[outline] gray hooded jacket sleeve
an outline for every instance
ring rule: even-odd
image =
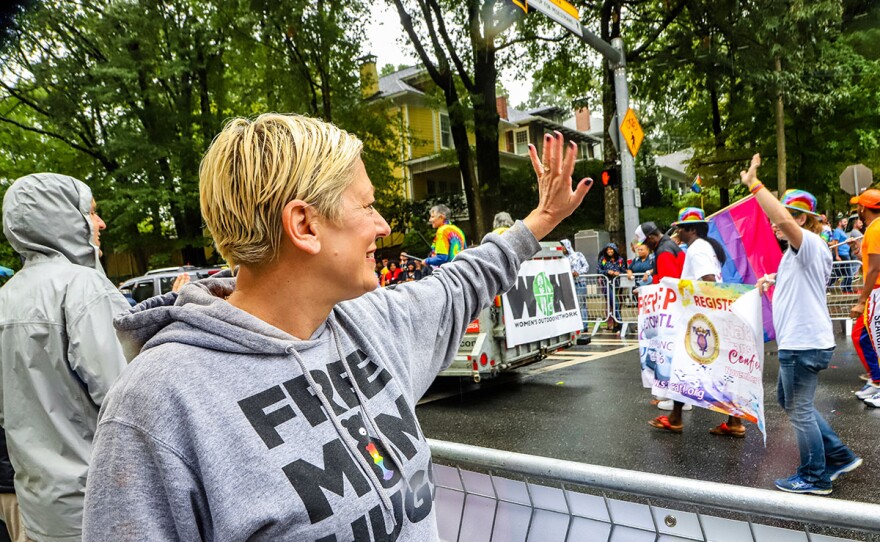
[[[541,248],[526,225],[519,223],[502,235],[490,234],[479,247],[465,250],[431,277],[390,289],[380,289],[337,305],[311,338],[297,339],[224,301],[234,288],[234,279],[208,279],[185,286],[180,293],[150,299],[114,322],[127,350],[140,352],[112,389],[103,407],[88,484],[84,524],[85,540],[181,541],[396,540],[400,542],[431,542],[440,540],[433,505],[430,449],[415,416],[415,404],[441,368],[452,360],[467,325],[499,293],[513,286],[520,264]]]
[[[19,179],[8,189],[3,202],[3,224],[5,237],[25,261],[23,269],[0,289],[0,422],[6,430],[10,458],[16,471],[15,487],[27,536],[38,542],[73,542],[81,539],[82,506],[98,412],[111,386],[126,365],[112,326],[112,317],[129,309],[128,304],[105,276],[99,262],[90,213],[92,195],[87,186],[74,178],[53,174],[35,174]]]

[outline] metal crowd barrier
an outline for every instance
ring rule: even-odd
[[[826,542],[859,539],[874,539],[880,530],[880,505],[745,487],[593,465],[428,439],[435,460],[434,477],[436,485],[435,504],[441,540],[448,542],[617,541]],[[555,483],[559,488],[533,482],[519,477]],[[486,471],[490,474],[461,469],[459,464]],[[627,501],[609,497],[606,492],[626,497]],[[706,509],[717,511],[718,516],[705,513]],[[763,523],[755,523],[752,518],[763,518]],[[692,511],[680,510],[683,504]],[[456,466],[443,466],[443,461]]]
[[[635,281],[623,276],[610,279],[600,274],[592,274],[575,277],[576,291],[581,309],[582,320],[585,329],[591,328],[591,334],[595,334],[601,325],[611,317],[621,326],[620,336],[624,337],[630,325],[635,326],[638,320],[638,312],[637,297],[633,291],[635,287]]]
[[[579,275],[575,280],[576,293],[581,309],[581,315],[584,329],[592,327],[591,334],[595,334],[602,323],[607,320],[609,312],[608,300],[605,291],[605,285],[608,279],[601,274]]]
[[[864,280],[861,261],[855,260],[851,261],[832,262],[832,273],[827,288],[826,296],[828,309],[832,320],[844,321],[847,335],[851,333],[852,320],[849,315],[851,309],[855,304],[864,286]]]

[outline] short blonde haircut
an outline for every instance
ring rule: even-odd
[[[343,193],[353,181],[353,169],[362,151],[362,144],[358,138],[331,124],[304,116],[269,113],[261,115],[255,119],[237,118],[230,120],[213,142],[203,158],[200,169],[200,204],[202,214],[219,252],[230,265],[257,265],[273,261],[277,258],[283,235],[281,218],[283,209],[288,202],[298,199],[310,204],[326,219],[338,223],[342,215],[341,202]]]

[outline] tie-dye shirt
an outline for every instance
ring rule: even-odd
[[[454,225],[450,224],[443,224],[437,231],[432,248],[432,256],[425,261],[431,265],[437,266],[453,260],[458,253],[467,248],[465,238],[461,229]]]

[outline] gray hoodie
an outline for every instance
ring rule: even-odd
[[[85,184],[71,177],[54,174],[35,174],[18,179],[8,190],[3,201],[3,228],[10,245],[25,259],[24,267],[0,289],[0,423],[6,430],[9,455],[16,472],[14,483],[28,537],[39,542],[74,541],[81,539],[82,507],[94,433],[97,425],[98,410],[111,385],[126,365],[122,350],[113,333],[112,317],[129,309],[126,300],[106,278],[98,260],[98,249],[93,243],[93,226],[90,216],[91,192]]]
[[[115,324],[128,352],[140,352],[111,392],[102,411],[86,502],[85,539],[91,541],[119,540],[316,541],[388,540],[437,541],[430,451],[414,414],[415,405],[441,369],[451,362],[467,325],[497,294],[512,287],[520,264],[541,249],[531,232],[520,222],[502,236],[489,234],[480,247],[464,251],[429,278],[373,292],[337,305],[309,340],[298,340],[224,301],[233,290],[235,279],[209,279],[185,286],[180,293],[144,301]]]

